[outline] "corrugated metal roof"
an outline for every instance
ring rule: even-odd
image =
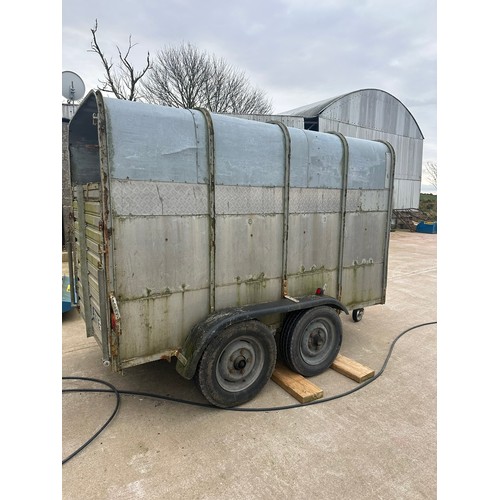
[[[300,116],[307,118],[317,117],[335,102],[339,101],[355,94],[370,91],[376,91],[387,95],[402,105],[415,124],[422,138],[423,136],[421,129],[413,116],[406,106],[398,99],[391,94],[381,89],[376,89],[369,88],[365,89],[362,89],[351,92],[327,99],[286,111],[279,113],[283,115]]]
[[[344,94],[339,96],[320,101],[293,109],[291,110],[280,113],[280,115],[302,116],[308,118],[317,116],[335,101],[349,94]]]

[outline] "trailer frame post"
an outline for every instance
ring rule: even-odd
[[[389,248],[393,201],[394,189],[395,164],[396,158],[395,150],[391,143],[383,140],[375,140],[385,145],[386,145],[390,152],[386,154],[386,159],[390,156],[389,176],[388,181],[389,187],[389,191],[387,213],[387,219],[385,241],[385,251],[383,269],[383,274],[382,278],[384,286],[383,287],[383,303],[385,303],[388,273],[388,266]]]
[[[102,345],[102,356],[103,362],[110,362],[109,345],[109,331],[107,319],[109,317],[108,308],[108,299],[106,291],[106,277],[104,268],[100,268],[98,271],[99,297],[100,321]]]
[[[216,288],[215,277],[216,270],[215,265],[216,253],[216,220],[215,197],[215,136],[213,122],[210,112],[204,108],[194,108],[203,114],[207,128],[207,151],[208,173],[208,188],[209,222],[209,290],[209,313],[215,312],[215,292]]]
[[[349,146],[347,140],[344,135],[339,132],[333,131],[329,131],[328,133],[337,136],[343,144],[343,159],[342,182],[341,204],[340,207],[341,221],[340,225],[338,255],[337,285],[336,296],[338,300],[342,300],[343,265],[345,231],[346,211],[348,184],[349,154]]]
[[[289,217],[290,179],[291,141],[290,134],[287,126],[281,122],[275,121],[268,122],[277,125],[283,133],[284,141],[284,176],[283,199],[283,221],[282,256],[282,284],[281,291],[282,297],[288,296],[288,281],[287,277],[288,261],[288,244],[289,222]]]

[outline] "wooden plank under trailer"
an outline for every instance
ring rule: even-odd
[[[307,403],[323,397],[323,390],[318,387],[309,380],[301,375],[289,369],[280,363],[276,363],[276,366],[271,378],[276,383],[301,403]]]
[[[278,362],[272,375],[272,380],[301,403],[307,403],[319,399],[323,397],[323,390],[317,386],[308,379],[297,373],[289,369],[282,364]],[[374,376],[374,370],[363,365],[354,360],[339,354],[330,367],[330,368],[347,377],[359,383],[363,382]]]
[[[374,376],[374,370],[371,369],[363,365],[358,362],[339,354],[338,354],[331,366],[331,368],[338,372],[359,383],[363,382],[368,379]]]

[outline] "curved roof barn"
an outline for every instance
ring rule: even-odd
[[[390,133],[420,139],[424,139],[421,129],[412,114],[402,102],[388,92],[378,89],[362,89],[327,99],[286,111],[279,114],[291,116],[301,116],[305,118],[315,118],[326,112],[331,113],[336,120]]]

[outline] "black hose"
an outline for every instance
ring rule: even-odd
[[[121,402],[120,397],[120,392],[111,384],[105,381],[97,379],[84,377],[62,377],[63,380],[79,380],[98,383],[108,386],[111,390],[110,391],[104,390],[99,390],[99,392],[114,392],[116,396],[116,404],[113,412],[103,426],[88,440],[81,446],[62,461],[63,465],[81,451],[87,446],[106,428],[117,413]],[[69,392],[92,392],[88,389],[63,389],[62,393]]]
[[[158,399],[200,407],[209,408],[217,410],[240,412],[265,412],[280,411],[305,407],[329,402],[352,394],[372,383],[382,375],[386,368],[396,343],[403,336],[407,333],[415,329],[431,325],[438,323],[434,321],[417,325],[409,328],[401,333],[392,341],[384,362],[381,368],[374,376],[350,390],[328,397],[306,403],[297,403],[289,405],[270,407],[246,408],[235,407],[231,408],[222,408],[216,407],[208,403],[197,402],[182,399],[171,396],[166,396],[150,393],[134,391],[118,390],[110,383],[97,379],[81,377],[63,377],[63,380],[82,380],[100,383],[108,386],[111,390],[101,389],[66,389],[62,392],[114,392],[116,396],[116,405],[115,409],[110,417],[97,433],[95,434],[79,448],[65,459],[63,460],[63,464],[72,458],[94,440],[104,429],[111,421],[117,413],[120,403],[120,395],[130,395],[146,397],[154,399]]]

